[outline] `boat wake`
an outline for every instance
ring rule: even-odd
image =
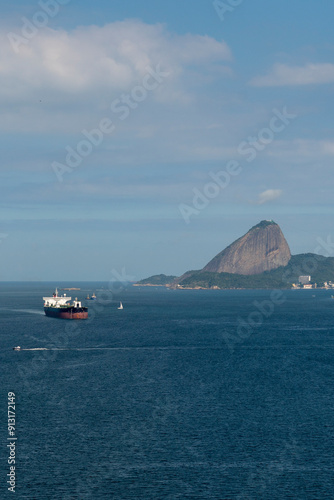
[[[44,311],[29,309],[10,309],[11,311],[27,313],[31,314],[35,314],[44,316],[45,315]]]
[[[117,351],[129,351],[146,350],[150,351],[171,350],[195,350],[218,349],[225,349],[225,347],[219,346],[135,346],[131,347],[89,347],[79,348],[81,347],[73,348],[54,347],[46,348],[13,348],[21,351],[37,351],[41,350],[46,351],[96,351],[100,350]]]
[[[35,351],[46,350],[50,350],[52,349],[44,348],[21,348],[18,350],[25,351]]]

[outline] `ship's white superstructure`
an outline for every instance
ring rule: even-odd
[[[43,297],[44,303],[44,311],[47,316],[64,319],[88,319],[88,308],[82,306],[81,302],[76,297],[72,303],[71,301],[71,297],[66,296],[66,294],[58,296],[58,292],[57,287],[52,297]]]
[[[44,307],[59,307],[68,305],[70,305],[66,303],[71,300],[71,297],[67,297],[65,293],[63,296],[58,296],[58,292],[57,287],[52,297],[43,297],[44,303]]]

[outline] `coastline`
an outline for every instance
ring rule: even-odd
[[[273,289],[292,290],[307,290],[311,291],[320,290],[332,290],[334,294],[334,289],[327,287],[304,288],[290,287],[247,287],[230,287],[222,288],[217,286],[207,287],[199,286],[189,287],[178,285],[177,286],[173,285],[166,284],[168,285],[145,284],[141,284],[137,283],[132,286],[143,287],[164,287],[173,290],[269,290]]]

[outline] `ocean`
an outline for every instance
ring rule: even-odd
[[[222,500],[333,499],[334,442],[334,302],[328,290],[288,290],[284,291],[246,290],[171,290],[161,287],[137,287],[121,285],[110,292],[106,283],[2,283],[0,289],[1,348],[1,419],[2,425],[1,478],[1,498],[34,499],[109,499],[132,500],[217,499]],[[81,299],[95,291],[99,300],[89,302],[89,321],[69,321],[49,318],[44,315],[42,297],[51,295],[56,287],[79,286],[81,291],[66,292]],[[8,393],[11,402],[15,423],[12,437],[7,433]],[[15,495],[8,490],[10,477],[15,486]],[[10,476],[9,458],[16,460]],[[125,309],[117,310],[121,299]],[[12,351],[19,344],[23,351]]]

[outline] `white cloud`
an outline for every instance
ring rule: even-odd
[[[136,84],[147,72],[146,67],[160,64],[163,69],[170,72],[172,77],[177,79],[187,65],[203,65],[215,62],[227,61],[232,57],[226,42],[219,42],[209,36],[189,35],[174,35],[168,32],[163,25],[148,25],[136,20],[121,22],[117,22],[100,27],[96,26],[81,27],[69,32],[62,30],[42,29],[29,43],[20,45],[18,53],[14,52],[9,42],[2,50],[0,61],[0,99],[9,98],[14,101],[46,88],[59,92],[71,94],[72,98],[76,99],[78,94],[89,91],[108,90],[110,93],[114,91],[126,91],[130,85]]]
[[[193,122],[203,122],[206,118],[195,111],[201,96],[207,96],[210,85],[231,78],[231,71],[228,66],[232,54],[226,43],[208,36],[192,35],[179,35],[170,32],[161,24],[149,25],[137,20],[129,20],[100,26],[83,26],[70,31],[43,28],[26,44],[22,44],[16,54],[7,38],[8,33],[0,28],[0,39],[8,42],[2,44],[0,59],[0,106],[1,114],[0,131],[12,133],[62,134],[65,138],[61,141],[69,144],[76,143],[82,129],[96,128],[103,117],[116,122],[118,135],[125,131],[136,134],[148,126],[151,130],[168,129],[171,120],[175,121],[177,114],[182,115],[181,120],[190,120],[190,113],[194,112]],[[158,87],[147,94],[146,102],[140,102],[137,109],[131,115],[131,120],[120,121],[120,115],[111,110],[111,103],[130,93],[137,86],[142,85],[148,68],[159,68],[168,75]],[[208,81],[203,80],[202,75],[206,75]]]
[[[282,194],[282,190],[278,189],[268,189],[259,194],[256,204],[261,205],[275,200],[279,198]]]
[[[271,71],[266,75],[256,77],[251,80],[251,85],[259,87],[290,86],[295,86],[315,84],[319,84],[334,83],[334,64],[326,63],[313,64],[311,63],[304,66],[290,66],[278,63],[273,66]]]

